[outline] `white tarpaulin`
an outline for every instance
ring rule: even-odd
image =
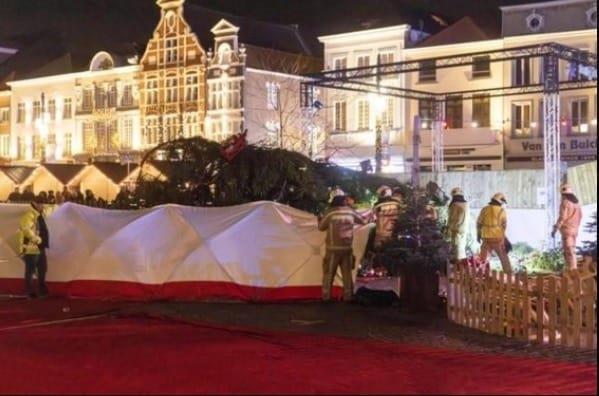
[[[137,298],[198,298],[213,297],[236,298],[247,300],[273,300],[320,297],[324,248],[324,233],[318,231],[315,217],[311,214],[271,202],[259,202],[239,206],[222,208],[198,208],[169,205],[138,211],[119,211],[98,209],[71,204],[62,205],[47,220],[50,232],[49,267],[47,278],[53,293],[81,296],[112,298],[128,297]],[[15,236],[20,215],[27,209],[27,205],[0,205],[0,277],[5,287],[11,279],[15,287],[22,288],[23,264],[15,252]]]

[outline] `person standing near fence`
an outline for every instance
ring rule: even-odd
[[[457,187],[451,191],[452,200],[449,205],[448,213],[447,236],[450,240],[452,259],[458,261],[466,258],[466,239],[469,220],[469,209],[468,204],[464,197],[464,194],[461,188]]]
[[[32,201],[31,206],[25,214],[21,218],[19,223],[18,238],[17,237],[19,255],[23,258],[25,265],[25,288],[29,298],[33,298],[37,297],[33,284],[33,274],[37,271],[41,289],[41,285],[45,277],[45,273],[40,270],[40,244],[42,244],[42,239],[39,234],[38,223],[38,219],[41,214],[38,205]]]
[[[318,227],[320,231],[326,231],[326,254],[323,263],[323,274],[322,297],[323,301],[330,301],[332,287],[338,266],[341,268],[343,283],[343,299],[347,302],[351,301],[353,294],[353,288],[352,269],[354,261],[352,246],[353,244],[353,231],[355,224],[364,224],[367,222],[347,204],[346,197],[338,193],[331,201],[330,208],[319,222]]]
[[[582,220],[582,210],[578,199],[574,193],[572,187],[568,184],[564,184],[561,188],[561,192],[562,198],[560,206],[559,218],[553,229],[552,236],[555,239],[555,234],[559,231],[562,237],[562,242],[563,252],[567,269],[572,270],[577,269],[576,244],[579,231]]]
[[[480,258],[485,263],[492,252],[496,253],[500,259],[503,271],[507,273],[511,273],[512,269],[506,245],[507,214],[503,205],[507,204],[507,199],[503,193],[497,193],[492,198],[488,205],[482,209],[477,221],[477,241],[481,243]]]

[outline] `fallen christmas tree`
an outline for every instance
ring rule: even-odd
[[[189,139],[181,139],[160,145],[146,154],[141,167],[148,164],[160,170],[166,177],[156,178],[142,171],[132,198],[147,207],[170,203],[192,206],[229,206],[264,200],[274,201],[316,214],[322,212],[328,203],[330,189],[337,186],[355,197],[357,202],[370,203],[378,186],[385,184],[392,186],[400,185],[397,181],[339,167],[330,163],[316,162],[297,152],[247,145],[235,138],[223,145],[197,137]]]

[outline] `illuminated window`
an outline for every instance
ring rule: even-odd
[[[487,77],[491,75],[490,64],[491,66],[490,60],[490,56],[486,55],[487,56],[478,56],[473,58],[472,73],[473,77]]]
[[[17,108],[17,123],[24,123],[25,121],[26,110],[25,107],[25,103],[21,102],[22,103],[18,103]]]
[[[514,102],[512,105],[512,129],[514,137],[530,137],[532,134],[531,122],[532,118],[532,102],[528,101],[524,102]]]
[[[358,56],[357,59],[357,67],[366,67],[370,66],[370,56],[368,55],[364,55],[362,56]]]
[[[589,102],[587,98],[576,98],[578,99],[573,99],[570,103],[572,133],[585,134],[589,132]]]
[[[420,62],[419,80],[421,82],[432,82],[436,81],[436,64],[435,60],[428,60]]]
[[[218,63],[222,65],[231,63],[231,58],[232,50],[229,44],[225,43],[224,43],[219,46],[218,53]]]
[[[169,77],[171,78],[167,78],[166,85],[166,100],[168,103],[172,103],[177,101],[178,99],[178,90],[177,77]]]
[[[0,111],[0,123],[5,123],[9,122],[9,109],[7,108],[1,108]]]
[[[343,102],[335,102],[334,129],[336,131],[347,131],[347,104],[344,100]]]
[[[393,128],[394,124],[394,113],[395,109],[394,102],[394,98],[387,98],[386,101],[386,107],[381,116],[381,121],[383,126],[386,127]]]
[[[109,108],[113,108],[117,106],[117,89],[116,85],[113,85],[109,87],[107,95],[107,105]]]
[[[463,128],[463,102],[461,96],[451,96],[447,98],[446,104],[446,117],[447,127],[450,129],[458,129]]]
[[[158,103],[158,83],[156,79],[151,79],[146,82],[147,95],[147,104],[150,105],[154,105]]]
[[[64,99],[63,108],[63,119],[68,119],[72,118],[72,99],[70,98],[66,98]]]
[[[84,122],[83,125],[84,150],[84,151],[88,152],[92,152],[95,148],[96,144],[96,139],[94,133],[93,123],[91,122]]]
[[[358,103],[358,130],[366,130],[370,129],[370,104],[368,100],[359,100]]]
[[[434,104],[432,100],[426,100],[422,99],[418,101],[419,105],[419,112],[418,112],[420,119],[421,125],[421,129],[432,129],[432,124],[434,120]]]
[[[123,87],[123,91],[122,95],[121,104],[122,107],[131,107],[133,104],[133,88],[131,84],[125,84]]]
[[[92,90],[89,88],[87,88],[82,90],[82,110],[87,111],[91,110],[93,105]]]
[[[273,82],[266,82],[267,96],[267,110],[279,110],[280,92],[280,84]]]
[[[2,134],[4,135],[0,135],[0,157],[5,157],[5,158],[9,157],[10,153],[10,136],[7,134]]]
[[[490,127],[490,99],[489,95],[475,95],[472,100],[473,111],[472,112],[473,123],[475,123],[476,127]]]
[[[39,101],[34,101],[33,104],[33,119],[34,121],[40,118],[41,114],[41,102]]]
[[[95,108],[98,109],[103,109],[106,107],[107,101],[106,102],[107,96],[104,87],[97,85],[99,86],[95,86],[94,91]]]
[[[178,57],[177,44],[177,39],[175,38],[170,38],[165,40],[165,61],[168,65],[170,63],[176,62]]]
[[[120,136],[120,140],[121,148],[125,149],[129,149],[132,147],[133,135],[133,120],[130,118],[126,118],[122,120],[122,126]]]
[[[230,108],[240,108],[241,106],[241,84],[238,80],[234,82],[229,82],[229,100]]]
[[[194,74],[186,76],[186,101],[190,102],[194,102],[198,100],[198,76]]]
[[[523,59],[517,59],[512,62],[512,84],[515,86],[526,86],[531,84],[531,59],[527,58]]]
[[[334,70],[343,70],[347,69],[347,58],[343,57],[342,58],[338,58],[334,59]],[[339,77],[345,77],[345,72],[341,72],[336,75]]]
[[[70,133],[65,133],[64,138],[64,145],[63,154],[66,156],[71,156],[72,154],[72,134]]]
[[[50,119],[51,120],[55,120],[56,118],[56,100],[54,99],[50,99],[48,102],[48,111]]]
[[[392,52],[384,52],[379,55],[379,60],[381,65],[391,64],[394,63],[394,53]],[[390,71],[394,68],[390,67],[382,68],[383,73],[384,72]],[[388,76],[383,76],[383,78],[393,78],[393,76],[391,75],[386,75]]]

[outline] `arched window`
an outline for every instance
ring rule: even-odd
[[[90,71],[95,71],[108,70],[114,68],[114,61],[109,53],[102,51],[96,54],[92,59],[90,63]]]
[[[228,64],[231,62],[231,56],[232,50],[229,44],[228,43],[224,43],[219,46],[218,51],[218,56],[219,64],[223,65]]]

